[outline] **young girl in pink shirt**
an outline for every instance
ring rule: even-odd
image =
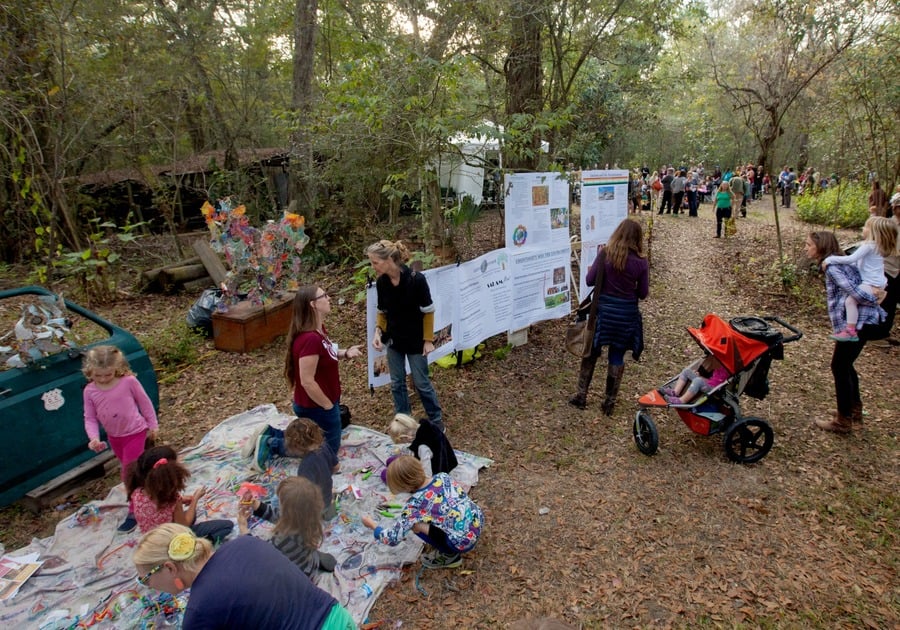
[[[224,519],[196,522],[198,503],[205,493],[205,488],[199,488],[190,495],[182,495],[191,472],[177,460],[177,454],[169,445],[149,447],[127,468],[125,481],[126,489],[140,532],[146,533],[160,525],[171,522],[190,527],[196,536],[203,537],[217,544],[229,535],[235,525],[232,521]]]
[[[95,452],[106,450],[107,444],[99,440],[100,425],[105,431],[111,448],[121,464],[121,475],[124,482],[127,466],[143,452],[148,437],[152,443],[156,438],[158,430],[157,416],[152,403],[142,386],[133,373],[120,349],[111,345],[101,345],[88,350],[83,362],[83,373],[89,382],[84,391],[84,427],[89,440],[88,447]],[[137,525],[130,505],[128,515],[118,529],[122,532],[131,532]]]

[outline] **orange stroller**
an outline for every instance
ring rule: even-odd
[[[689,332],[708,356],[714,357],[727,371],[730,376],[710,390],[685,403],[670,402],[662,391],[675,385],[679,377],[673,377],[658,389],[652,390],[639,399],[640,408],[636,414],[633,426],[633,434],[637,448],[646,455],[653,455],[658,449],[658,432],[649,409],[654,408],[673,408],[687,426],[696,433],[703,435],[724,434],[724,447],[727,457],[735,462],[747,464],[759,461],[770,451],[774,441],[774,433],[769,423],[761,418],[741,415],[739,399],[743,393],[758,399],[764,399],[769,393],[768,373],[773,359],[783,360],[783,345],[803,338],[800,331],[776,317],[739,317],[726,322],[714,314],[708,314],[699,328],[687,328]],[[705,359],[699,359],[688,367],[697,371]],[[790,337],[785,335],[771,323],[775,323],[791,332]]]

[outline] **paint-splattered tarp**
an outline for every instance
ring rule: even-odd
[[[11,601],[0,605],[0,627],[49,629],[94,627],[106,629],[180,627],[181,615],[189,594],[174,598],[137,585],[131,555],[140,535],[137,530],[127,535],[115,531],[127,512],[124,489],[120,483],[104,500],[91,503],[59,523],[53,537],[35,540],[27,547],[7,554],[17,556],[37,552],[44,564]],[[361,524],[360,517],[367,513],[378,519],[378,504],[400,502],[406,497],[393,497],[378,475],[388,457],[403,450],[382,433],[352,425],[345,431],[339,456],[341,472],[334,476],[335,493],[344,490],[338,501],[338,516],[325,523],[325,539],[321,548],[337,557],[338,566],[333,574],[320,573],[314,581],[348,608],[357,622],[362,623],[376,598],[392,580],[398,579],[401,565],[416,562],[422,545],[414,535],[395,548],[376,543],[370,531]],[[276,459],[265,473],[255,473],[240,453],[241,447],[264,422],[283,429],[293,417],[279,413],[273,405],[265,405],[227,419],[203,437],[199,445],[181,452],[180,459],[192,471],[188,492],[202,485],[208,489],[198,508],[198,521],[215,518],[235,518],[237,511],[237,490],[245,480],[267,489],[266,500],[275,500],[275,488],[280,480],[296,472],[297,459]],[[488,459],[457,451],[459,465],[451,475],[468,488],[478,481],[478,471],[492,462]],[[271,536],[271,524],[251,521],[251,534],[266,539]],[[374,595],[361,601],[351,601],[351,595],[366,583]]]

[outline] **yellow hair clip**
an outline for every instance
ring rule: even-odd
[[[179,533],[170,542],[168,548],[168,554],[171,559],[177,561],[181,561],[189,559],[193,555],[196,544],[196,540],[193,535],[186,533]]]

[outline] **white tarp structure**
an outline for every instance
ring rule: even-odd
[[[493,177],[491,170],[502,173],[503,163],[500,138],[503,133],[503,127],[485,120],[477,129],[470,133],[460,133],[449,139],[454,148],[440,155],[437,166],[441,188],[450,189],[455,193],[457,201],[468,195],[476,205],[482,203],[485,186],[486,167],[488,178]],[[550,149],[548,142],[542,142],[542,151],[546,152]],[[497,176],[493,185],[499,188],[501,180]]]

